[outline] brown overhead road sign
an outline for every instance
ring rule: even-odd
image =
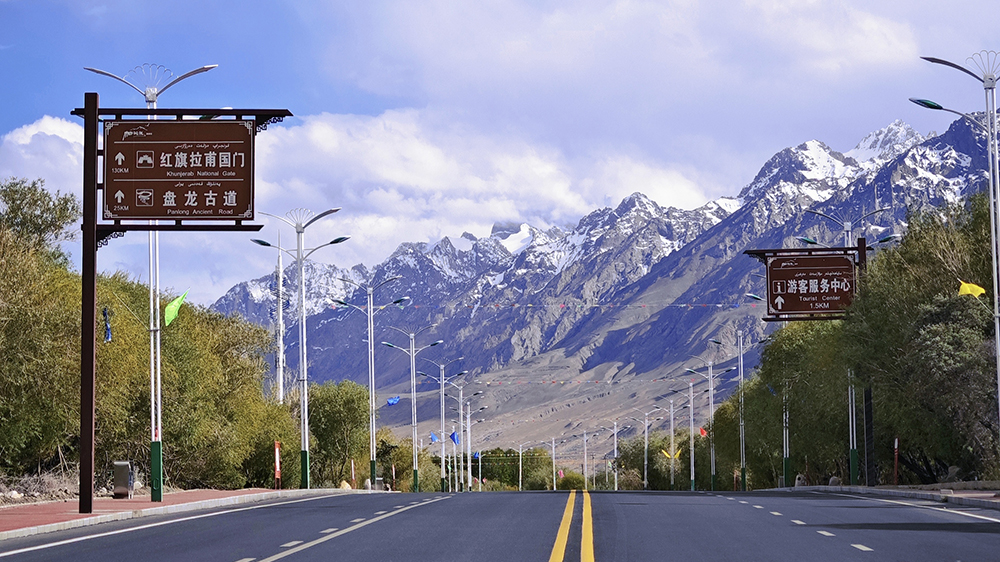
[[[762,319],[766,321],[817,320],[841,318],[853,300],[857,283],[857,270],[864,271],[867,247],[865,238],[859,238],[857,247],[827,248],[796,248],[754,249],[743,251],[766,265],[766,290],[767,312]]]
[[[251,120],[175,120],[171,121],[107,120],[104,124],[104,194],[102,219],[199,220],[250,220],[254,218],[253,194],[255,122]]]
[[[826,315],[842,313],[852,302],[856,283],[854,258],[849,255],[829,255],[825,256],[772,256],[767,258],[767,298],[768,314],[775,316]]]

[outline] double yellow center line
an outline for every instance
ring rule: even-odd
[[[576,490],[571,490],[553,548],[548,562],[563,562],[574,513]],[[594,562],[593,529],[591,500],[588,491],[582,491],[583,499],[583,515],[581,539],[581,562]]]

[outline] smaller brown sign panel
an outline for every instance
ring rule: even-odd
[[[767,258],[768,314],[776,316],[806,316],[839,315],[852,303],[856,283],[854,259],[848,255],[840,256],[784,256]]]
[[[195,120],[165,121],[109,120],[104,122],[104,201],[102,217],[107,219],[194,220],[253,220],[254,121],[236,120]]]

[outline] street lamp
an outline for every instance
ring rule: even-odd
[[[519,459],[519,469],[518,488],[519,492],[523,490],[522,482],[523,474],[523,445],[528,444],[533,442],[529,441],[518,445]]]
[[[617,419],[613,420],[613,430],[614,442],[613,447],[614,469],[614,490],[618,492],[618,473],[619,469],[618,462],[618,430]],[[602,429],[608,429],[603,427],[602,427]]]
[[[673,489],[675,484],[675,479],[677,451],[675,445],[675,430],[674,423],[675,419],[674,400],[669,398],[670,408],[670,423],[671,445],[671,489]],[[691,408],[691,404],[687,404],[681,407],[683,408]]]
[[[464,370],[449,377],[445,377],[445,368],[452,363],[463,360],[464,356],[444,363],[439,363],[429,359],[421,358],[439,367],[440,375],[436,377],[420,372],[417,373],[439,383],[440,391],[440,420],[441,442],[441,490],[443,493],[446,489],[446,474],[444,462],[445,454],[444,431],[445,433],[445,414],[444,387],[450,380],[468,373],[468,371]]]
[[[853,378],[848,372],[848,404],[850,463],[851,485],[857,485],[858,461],[858,456],[855,427],[855,407]],[[784,449],[783,474],[784,484],[787,485],[790,468],[790,452],[787,405],[787,387],[785,393],[783,411],[783,445]],[[843,244],[846,249],[852,243],[852,221],[839,219],[828,214],[807,208],[806,212],[812,213],[830,220],[838,224],[843,228],[844,240]],[[890,209],[888,208],[880,208],[863,215],[855,222],[860,224],[863,219]],[[875,243],[885,243],[897,239],[899,235],[891,234],[878,239]],[[826,246],[813,239],[806,237],[797,238],[808,245],[815,245]],[[863,252],[868,248],[858,250]]]
[[[636,408],[631,408],[643,415],[644,433],[644,459],[643,482],[643,489],[648,490],[648,430],[649,426],[648,421],[648,415],[663,409],[658,406],[654,406],[653,409],[648,412],[644,412]],[[632,418],[638,422],[638,419]]]
[[[714,440],[714,427],[713,423],[714,413],[714,383],[713,362],[705,360],[697,356],[692,356],[707,365],[709,374],[705,375],[693,369],[687,368],[686,371],[707,378],[709,383],[709,421],[710,431],[709,435],[710,443],[711,488],[714,492],[716,485],[716,470]],[[721,345],[721,342],[715,339],[710,339],[709,342],[714,344]],[[734,370],[731,368],[726,368],[722,373]]]
[[[584,459],[583,469],[584,485],[584,490],[587,491],[587,477],[588,471],[587,460],[587,442],[588,438],[586,430],[583,433]],[[599,433],[599,431],[591,434],[591,437]]]
[[[689,423],[689,437],[690,441],[689,445],[690,457],[690,490],[695,492],[695,457],[694,434],[694,390],[693,392],[694,378],[689,383],[689,408],[690,412]]]
[[[326,246],[343,243],[348,240],[348,236],[339,237],[311,249],[304,248],[304,235],[305,229],[323,217],[339,212],[340,208],[332,208],[315,215],[307,209],[299,208],[287,212],[287,218],[263,212],[261,214],[275,218],[284,222],[295,229],[297,236],[296,251],[294,255],[286,249],[263,240],[255,239],[251,240],[260,246],[277,248],[279,252],[283,251],[296,258],[299,289],[298,307],[299,311],[299,359],[301,446],[300,460],[301,466],[301,477],[300,488],[308,489],[310,485],[308,401],[305,290],[304,275],[304,262],[312,253]]]
[[[413,462],[413,492],[419,492],[418,465],[417,434],[416,399],[416,371],[415,360],[417,353],[426,349],[443,343],[443,340],[438,340],[430,344],[417,349],[415,347],[415,336],[437,325],[435,323],[415,330],[405,330],[390,326],[390,328],[408,336],[409,340],[409,350],[394,345],[388,342],[382,342],[382,345],[399,350],[407,354],[410,360],[411,386],[411,415]]]
[[[471,401],[466,401],[466,439],[467,463],[467,490],[471,492],[472,490],[472,450],[471,443],[472,439],[471,432],[471,428],[473,424],[471,417],[472,410]],[[486,410],[489,406],[482,406],[477,411],[477,413]],[[472,396],[482,394],[482,390],[472,394]],[[485,420],[480,419],[476,421],[478,423]]]
[[[982,75],[978,75],[962,66],[945,60],[931,57],[920,57],[926,61],[951,67],[971,76],[983,85],[986,105],[985,115],[986,123],[985,128],[969,115],[948,109],[928,100],[910,100],[926,108],[946,111],[960,115],[987,133],[990,188],[991,246],[993,272],[993,306],[997,384],[998,415],[1000,415],[1000,287],[998,281],[1000,270],[998,259],[1000,239],[1000,218],[996,215],[1000,207],[1000,164],[997,145],[998,135],[997,113],[995,91],[999,67],[997,53],[992,51],[982,51],[967,59],[977,66]]]
[[[374,291],[388,283],[402,278],[402,276],[392,276],[373,286],[370,279],[364,286],[349,279],[343,278],[340,280],[365,289],[367,297],[367,305],[364,310],[356,305],[337,299],[332,299],[334,303],[355,308],[360,311],[365,312],[367,320],[368,342],[369,390],[369,433],[370,455],[370,482],[374,485],[376,478],[376,439],[375,424],[377,404],[375,394],[373,317],[374,312],[373,297]],[[390,302],[394,305],[401,305],[409,301],[411,297],[407,296]]]
[[[162,397],[160,316],[159,232],[151,230],[148,234],[149,280],[149,297],[150,369],[151,437],[150,458],[151,502],[161,502],[163,489],[162,428]],[[159,95],[175,84],[187,78],[214,69],[219,65],[207,65],[188,72],[171,80],[162,89],[158,88],[159,81],[173,77],[172,71],[160,65],[147,64],[136,67],[125,76],[133,72],[143,75],[147,82],[145,88],[141,89],[124,78],[103,70],[87,67],[83,69],[120,81],[143,95],[148,109],[156,109]],[[159,221],[148,221],[152,225]]]
[[[463,409],[464,399],[463,395],[464,389],[464,385],[458,385],[451,381],[447,381],[448,384],[458,389],[459,393],[458,397],[445,393],[444,396],[452,398],[458,401],[458,408],[453,408],[454,411],[458,412],[458,422],[460,439],[464,433],[462,415],[463,417]],[[456,476],[456,492],[459,488],[458,483],[459,483],[458,476],[463,470],[457,463],[457,455],[454,467]]]

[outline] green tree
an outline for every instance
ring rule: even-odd
[[[351,463],[352,458],[358,458],[367,451],[368,439],[368,389],[351,381],[343,381],[339,383],[328,382],[320,385],[310,385],[310,429],[313,436],[315,455],[313,462],[317,469],[317,476],[334,486],[338,486],[341,481],[350,479]]]
[[[11,231],[26,244],[43,251],[64,264],[68,263],[67,256],[56,246],[59,242],[74,239],[76,230],[68,228],[80,218],[81,213],[79,201],[71,194],[62,195],[58,191],[54,194],[44,189],[44,180],[38,179],[29,182],[25,179],[11,178],[0,183],[0,229],[6,229]]]
[[[72,453],[73,436],[78,435],[79,403],[79,280],[63,268],[53,263],[41,249],[26,243],[8,228],[0,228],[0,471],[17,473],[50,468]]]

